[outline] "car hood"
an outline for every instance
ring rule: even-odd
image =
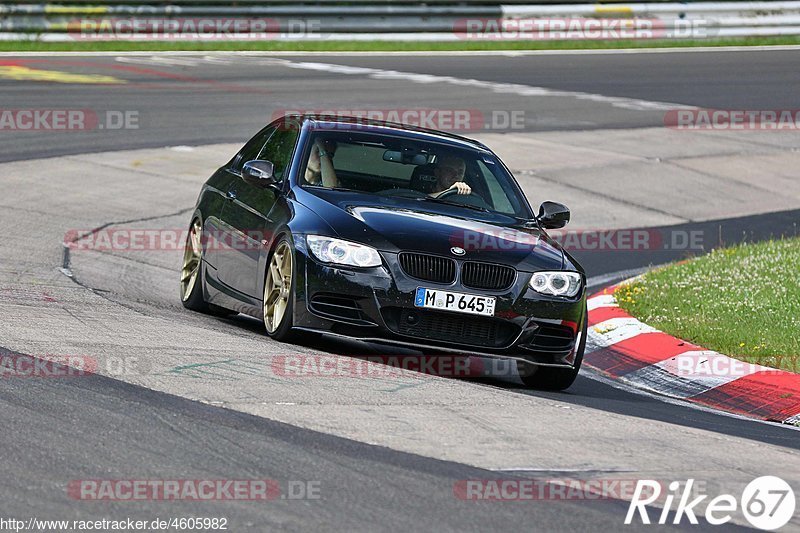
[[[468,210],[460,207],[402,198],[391,198],[354,192],[314,189],[313,192],[303,191],[301,202],[321,216],[337,233],[339,237],[372,246],[384,252],[414,251],[469,260],[477,260],[510,265],[522,271],[531,271],[563,268],[565,256],[559,245],[537,228],[524,227],[518,219],[500,214]],[[463,248],[464,255],[454,255],[452,248]]]

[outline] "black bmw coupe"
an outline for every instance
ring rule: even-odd
[[[181,273],[180,293],[185,308],[215,314],[244,313],[262,319],[269,337],[285,342],[301,334],[329,334],[376,342],[515,361],[525,385],[554,390],[569,388],[578,373],[585,347],[587,322],[585,276],[582,268],[545,231],[563,227],[570,219],[566,206],[544,201],[536,215],[505,164],[482,143],[455,135],[400,124],[323,116],[299,115],[282,117],[260,131],[203,185],[190,224]]]

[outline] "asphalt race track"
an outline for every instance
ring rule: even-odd
[[[113,254],[63,254],[62,239],[67,230],[115,225],[150,228],[184,227],[202,181],[233,153],[226,143],[241,144],[277,112],[304,109],[419,108],[470,109],[483,113],[523,111],[527,120],[518,133],[661,129],[665,111],[673,108],[799,109],[800,51],[771,51],[467,56],[255,55],[60,55],[0,56],[0,109],[90,109],[97,113],[134,111],[138,127],[80,131],[0,131],[0,204],[4,229],[0,244],[0,355],[88,354],[103,360],[135,358],[141,372],[60,379],[0,379],[3,463],[0,479],[0,517],[65,519],[227,517],[230,531],[385,530],[496,530],[591,531],[621,528],[628,504],[617,500],[477,502],[458,499],[454,486],[468,479],[557,478],[703,480],[714,493],[735,492],[757,475],[779,475],[796,485],[800,479],[800,433],[792,428],[720,415],[622,388],[585,371],[565,394],[528,391],[511,379],[462,380],[412,376],[372,379],[277,379],[264,371],[276,356],[290,353],[364,355],[388,352],[383,348],[325,338],[318,343],[287,346],[267,339],[259,322],[243,317],[219,319],[186,312],[178,302],[176,256],[157,252],[132,259]],[[275,479],[284,490],[294,480],[317,483],[322,497],[267,501],[82,501],[67,495],[70,481],[84,479],[253,479]],[[797,234],[800,201],[795,206],[709,220],[685,217],[667,229],[715,235],[719,243]],[[622,277],[614,274],[680,258],[686,253],[663,249],[632,252],[575,252],[597,289]],[[23,69],[44,70],[85,76],[77,81],[62,76],[43,82]],[[792,154],[799,149],[796,131],[782,142]],[[711,530],[711,525],[690,526],[685,521],[674,529]],[[800,528],[797,517],[786,528]],[[798,178],[796,167],[784,175]]]
[[[239,142],[266,122],[276,110],[315,108],[336,105],[336,109],[363,108],[428,108],[527,111],[526,129],[536,131],[663,126],[663,111],[650,112],[600,105],[567,97],[523,98],[454,86],[432,92],[429,87],[372,79],[370,93],[364,94],[364,75],[338,76],[315,70],[280,68],[280,62],[315,62],[526,85],[549,89],[722,109],[792,109],[796,104],[796,88],[800,80],[800,55],[794,49],[764,53],[755,51],[588,55],[459,56],[389,55],[379,58],[360,55],[314,56],[248,56],[234,60],[224,54],[204,60],[202,55],[159,57],[131,55],[115,61],[115,56],[25,56],[24,65],[35,68],[118,77],[125,83],[105,85],[45,84],[0,76],[3,99],[21,108],[82,108],[88,106],[96,110],[136,110],[139,114],[139,130],[88,132],[84,135],[62,136],[30,132],[23,136],[4,135],[0,152],[0,161],[55,155],[170,145]],[[0,55],[0,64],[16,64],[20,58]]]

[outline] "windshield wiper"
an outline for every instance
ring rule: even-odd
[[[454,206],[462,207],[482,212],[491,212],[491,210],[486,208],[469,204],[466,204],[451,202],[437,198],[428,196],[423,196],[425,197],[416,198],[416,200],[421,201],[427,201]]]
[[[349,188],[343,187],[330,187],[322,185],[305,185],[305,187],[310,187],[327,190],[341,191],[358,192],[363,192],[356,189]]]

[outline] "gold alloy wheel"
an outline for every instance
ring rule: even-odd
[[[264,323],[268,333],[273,334],[281,324],[286,313],[291,295],[293,268],[292,250],[288,242],[284,241],[279,244],[270,261],[264,286],[263,313]]]
[[[192,224],[186,242],[182,268],[181,273],[181,296],[183,301],[187,301],[191,295],[199,276],[202,254],[201,238],[202,228],[199,220],[195,220]]]

